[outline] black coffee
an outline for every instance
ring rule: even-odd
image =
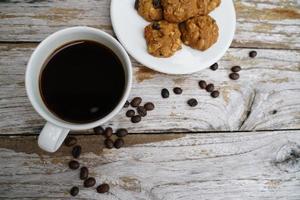
[[[110,49],[98,43],[90,41],[78,41],[63,46],[53,53],[45,64],[40,79],[40,90],[43,100],[50,111],[61,119],[74,123],[86,123],[95,121],[104,117],[114,109],[122,97],[125,85],[125,73],[120,60]]]

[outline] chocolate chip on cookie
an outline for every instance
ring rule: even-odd
[[[159,0],[152,0],[152,5],[153,3],[154,8],[159,9],[157,8],[161,8],[161,1]]]
[[[146,20],[152,22],[150,21],[154,21],[161,20],[163,17],[163,13],[162,9],[160,5],[160,0],[137,0],[135,3],[135,7],[138,11],[139,14]]]
[[[158,22],[154,22],[153,24],[152,22],[152,28],[155,30],[160,30],[160,24]]]

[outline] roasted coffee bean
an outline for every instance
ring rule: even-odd
[[[250,50],[249,55],[251,58],[255,58],[257,56],[257,52],[255,51],[251,51]]]
[[[79,192],[79,188],[75,186],[71,188],[70,193],[72,196],[77,196]]]
[[[72,156],[75,158],[79,158],[79,157],[81,153],[81,146],[77,145],[72,149]]]
[[[154,30],[160,30],[160,24],[157,22],[153,22],[152,27]]]
[[[116,139],[114,143],[114,147],[117,149],[121,148],[124,144],[124,140],[120,138],[119,138],[117,139]]]
[[[145,104],[144,107],[147,111],[151,111],[154,110],[155,107],[153,103],[149,102]]]
[[[216,98],[218,97],[220,93],[218,92],[220,91],[215,91],[217,90],[213,91],[211,94],[211,97]]]
[[[102,135],[104,132],[104,130],[102,126],[97,126],[99,127],[96,127],[93,129],[95,134],[97,134]]]
[[[136,115],[132,117],[131,120],[132,123],[139,123],[141,120],[141,116],[140,115]]]
[[[161,8],[161,1],[159,0],[152,0],[153,7],[157,9],[157,8]]]
[[[109,149],[112,149],[113,147],[113,142],[114,144],[113,140],[112,140],[108,138],[104,140],[105,147]]]
[[[272,113],[273,115],[277,114],[278,111],[277,110],[273,110]]]
[[[214,64],[210,66],[210,69],[214,71],[218,69],[218,63],[214,63]]]
[[[131,106],[133,107],[137,107],[141,104],[142,100],[142,98],[140,97],[135,97],[131,102]]]
[[[91,177],[87,178],[84,182],[84,187],[93,187],[96,183],[96,182],[95,178]]]
[[[163,90],[162,88],[161,95],[163,98],[168,98],[169,96],[169,92],[165,87]]]
[[[206,87],[206,91],[208,92],[212,92],[214,89],[214,85],[212,84],[208,84]]]
[[[80,170],[80,179],[83,180],[87,179],[88,177],[89,172],[87,167],[82,167]]]
[[[126,108],[128,108],[130,104],[129,101],[126,101],[123,107]]]
[[[232,72],[239,72],[241,69],[241,67],[239,66],[233,66],[231,69]]]
[[[178,94],[182,94],[183,90],[181,88],[177,87],[173,88],[173,91],[174,93],[180,95]]]
[[[69,162],[69,168],[74,170],[79,168],[80,165],[78,161],[73,160]]]
[[[229,78],[233,80],[238,80],[240,76],[239,75],[238,73],[231,73],[230,75],[229,73]]]
[[[135,111],[133,110],[128,110],[126,113],[127,118],[128,117],[131,117],[135,115]]]
[[[135,7],[136,10],[138,10],[139,6],[139,0],[136,0],[135,3],[134,7]]]
[[[192,98],[193,99],[188,100],[188,102],[187,102],[189,106],[194,107],[198,105],[198,101],[196,99]]]
[[[127,130],[122,128],[123,129],[118,129],[116,133],[117,136],[120,137],[125,137],[128,133],[128,131]]]
[[[75,145],[77,143],[77,139],[75,137],[69,136],[71,137],[67,137],[64,142],[65,145],[69,147]]]
[[[145,117],[147,114],[147,110],[143,107],[145,106],[139,106],[137,109],[138,114],[143,117]]]
[[[111,137],[113,134],[113,129],[111,127],[107,127],[104,132],[103,135],[107,138]]]
[[[201,89],[205,89],[207,85],[206,81],[202,80],[199,81],[199,86]]]
[[[108,184],[105,183],[100,185],[97,187],[97,192],[100,193],[104,193],[108,192],[110,188]]]

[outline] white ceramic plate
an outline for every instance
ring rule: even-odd
[[[145,39],[144,38],[144,27],[150,23],[146,21],[141,17],[140,17],[134,7],[135,0],[112,0],[110,9],[112,25],[116,35],[119,40],[131,56],[133,57],[142,64],[154,70],[165,73],[172,74],[186,74],[193,73],[208,67],[218,61],[225,53],[229,47],[233,39],[234,33],[235,32],[236,18],[234,6],[232,0],[222,0],[221,5],[210,14],[216,21],[219,27],[219,37],[217,43],[207,50],[203,52],[196,50],[184,45],[182,49],[175,53],[175,55],[169,58],[160,58],[154,57],[147,52]]]

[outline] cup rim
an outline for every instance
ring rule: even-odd
[[[106,122],[115,116],[123,107],[129,95],[131,89],[132,83],[132,64],[129,56],[123,47],[114,37],[107,33],[98,29],[90,27],[84,26],[78,26],[74,27],[66,28],[53,33],[47,37],[36,47],[29,60],[26,68],[25,79],[25,86],[27,95],[32,105],[38,114],[43,117],[46,121],[63,128],[74,130],[83,130],[93,128],[102,124]],[[66,121],[62,119],[58,120],[54,118],[46,112],[40,107],[34,94],[32,88],[32,82],[30,81],[31,77],[30,69],[32,65],[33,60],[35,60],[38,55],[38,52],[42,49],[46,47],[48,43],[65,34],[70,34],[70,32],[76,32],[78,31],[88,31],[99,35],[105,39],[103,40],[108,40],[113,43],[120,52],[120,57],[124,60],[125,64],[126,71],[127,77],[127,81],[125,85],[125,89],[122,97],[117,106],[108,114],[104,117],[98,120],[93,122],[80,124],[76,124]],[[51,113],[51,111],[47,107],[43,101],[43,103],[47,111]]]

